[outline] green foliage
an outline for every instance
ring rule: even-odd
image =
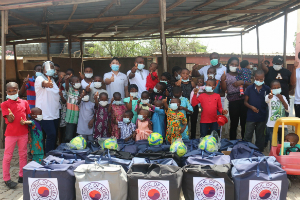
[[[88,47],[88,53],[95,57],[104,57],[108,56],[125,57],[132,57],[140,55],[143,56],[150,56],[154,53],[158,53],[161,52],[160,40],[157,39],[147,40],[123,41],[108,41],[94,42],[94,47]],[[168,54],[172,54],[177,53],[177,54],[184,53],[201,53],[207,51],[207,46],[202,45],[198,39],[180,38],[167,38],[167,48]]]

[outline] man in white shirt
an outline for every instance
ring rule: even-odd
[[[138,56],[135,60],[135,65],[132,69],[127,72],[127,75],[129,79],[130,84],[136,84],[138,87],[138,96],[136,97],[140,98],[143,91],[146,91],[146,81],[148,74],[149,76],[149,71],[145,69],[144,70],[145,65],[144,62],[144,58],[140,56]]]
[[[110,66],[112,70],[113,71],[104,74],[104,78],[103,78],[106,85],[106,90],[108,94],[109,99],[109,103],[112,98],[114,93],[117,92],[118,92],[121,94],[121,98],[123,99],[126,97],[128,97],[128,81],[127,76],[123,73],[119,72],[119,67],[120,69],[121,65],[118,58],[114,57],[111,61]]]

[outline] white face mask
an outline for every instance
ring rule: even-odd
[[[92,78],[93,74],[94,73],[85,73],[85,77],[88,78]]]
[[[101,101],[99,102],[102,107],[103,107],[107,106],[108,102],[109,101]]]
[[[282,65],[276,65],[274,64],[273,66],[274,70],[278,71],[282,69]]]
[[[146,100],[141,99],[141,103],[144,104],[148,104],[149,103],[149,99],[144,99]]]
[[[130,92],[130,96],[134,97],[133,98],[137,97],[138,93],[139,92]]]
[[[75,89],[79,89],[81,87],[81,83],[75,83],[74,86]]]
[[[82,101],[86,101],[85,102],[89,101],[89,95],[85,95],[82,99]]]
[[[94,87],[96,88],[100,88],[102,86],[102,82],[94,82]]]
[[[215,77],[215,75],[213,74],[208,74],[208,78],[214,79]]]
[[[36,118],[37,121],[41,121],[43,119],[43,115],[37,115]]]
[[[250,65],[250,68],[253,68],[253,65]]]
[[[229,70],[232,72],[236,72],[237,68],[238,67],[230,66],[229,65]]]

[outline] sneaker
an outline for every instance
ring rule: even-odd
[[[14,189],[17,185],[17,183],[10,180],[9,181],[5,181],[5,185],[11,189]]]
[[[19,183],[23,183],[23,177],[19,177],[18,182]]]

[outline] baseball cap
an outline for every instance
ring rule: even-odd
[[[279,56],[276,56],[274,57],[272,62],[278,64],[283,64],[283,57],[278,55]]]

